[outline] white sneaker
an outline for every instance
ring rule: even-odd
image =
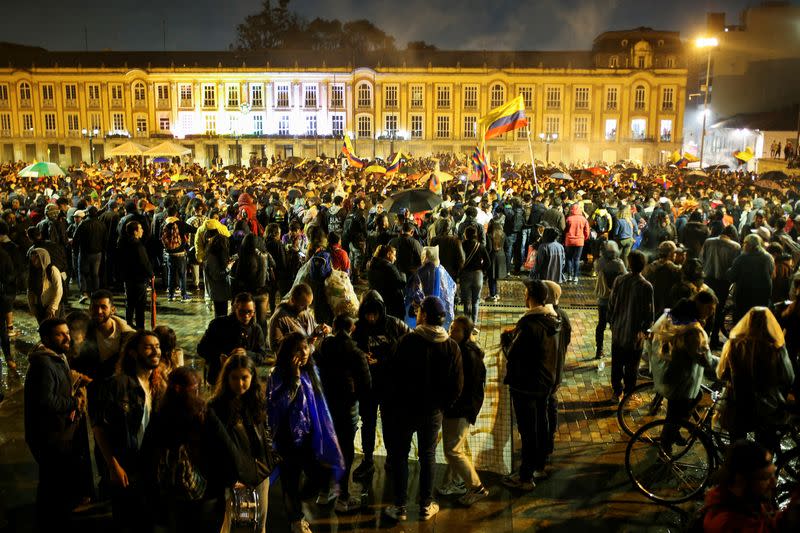
[[[425,521],[429,520],[435,516],[439,512],[440,508],[438,503],[432,500],[427,506],[421,507],[420,512],[420,520]]]
[[[300,520],[292,523],[291,526],[291,533],[312,533],[309,523],[304,519]]]
[[[450,482],[439,487],[437,489],[438,494],[445,496],[463,495],[467,493],[467,490],[463,482],[459,481],[451,480]]]

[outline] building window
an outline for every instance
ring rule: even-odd
[[[4,107],[9,105],[9,93],[7,84],[0,84],[0,106],[4,106]]]
[[[645,69],[646,60],[645,56],[639,56],[636,58],[637,64],[637,68],[641,69]]]
[[[250,103],[251,107],[256,108],[261,108],[264,106],[263,95],[263,85],[259,83],[257,84],[250,84]]]
[[[634,90],[634,110],[645,110],[645,95],[646,93],[644,85],[637,85]]]
[[[305,117],[305,125],[306,123],[305,134],[308,136],[317,136],[317,119],[316,115],[309,115]]]
[[[144,106],[146,102],[146,89],[144,83],[138,82],[133,85],[133,93],[134,105],[138,107]]]
[[[110,87],[111,101],[111,105],[115,107],[121,107],[123,104],[123,88],[121,84],[111,84]]]
[[[22,123],[23,135],[33,135],[34,131],[34,121],[33,114],[29,113],[23,113],[22,116]]]
[[[611,55],[609,59],[609,68],[618,68],[619,66],[619,57],[615,55]]]
[[[316,109],[318,100],[317,97],[317,85],[305,85],[304,88],[304,104],[305,108],[310,109]]]
[[[208,108],[216,108],[216,84],[203,84],[203,107]]]
[[[89,129],[93,130],[103,131],[102,122],[102,117],[100,113],[89,113],[88,117],[89,119]]]
[[[264,130],[263,129],[263,115],[259,114],[253,115],[253,133],[256,135],[263,135]]]
[[[398,128],[398,116],[395,114],[387,114],[384,118],[384,135],[389,137],[393,137],[397,134]]]
[[[234,84],[234,85],[226,85],[227,97],[227,107],[234,108],[239,107],[240,90],[239,86]]]
[[[31,107],[31,85],[27,82],[22,82],[19,86],[19,91],[20,107]]]
[[[169,117],[160,117],[159,120],[159,130],[163,132],[167,132],[170,131],[170,121]]]
[[[159,102],[169,102],[169,85],[165,84],[157,84],[156,87],[156,97]]]
[[[344,131],[344,115],[339,114],[335,114],[331,116],[331,126],[332,134],[336,137],[343,137]]]
[[[575,117],[574,124],[574,140],[588,140],[589,118],[585,116]]]
[[[672,127],[673,121],[668,119],[660,120],[660,140],[663,142],[672,142]]]
[[[122,113],[112,113],[112,130],[117,133],[125,131],[125,127],[124,114]]]
[[[589,110],[589,92],[590,92],[588,87],[576,87],[575,90],[575,109],[585,110]]]
[[[671,56],[667,56],[665,63],[666,68],[675,68],[676,62],[675,57]]]
[[[477,137],[477,118],[474,116],[464,116],[463,139],[473,139]]]
[[[190,84],[179,84],[179,106],[182,108],[193,108],[193,86]]]
[[[101,107],[100,86],[99,84],[88,84],[87,87],[88,100],[87,105],[91,108],[97,108]]]
[[[437,116],[436,127],[436,137],[440,139],[445,139],[450,137],[450,116]]]
[[[279,119],[278,126],[278,135],[285,136],[289,135],[289,115],[281,115]]]
[[[393,109],[398,107],[398,85],[384,85],[384,107],[386,108]]]
[[[464,87],[463,103],[464,109],[474,110],[478,108],[478,87],[474,85],[468,85]]]
[[[438,85],[436,88],[436,105],[437,109],[449,109],[451,104],[451,93],[450,86],[446,85]]]
[[[505,89],[503,85],[497,83],[492,86],[490,90],[490,107],[495,108],[501,106],[505,103]]]
[[[411,137],[414,139],[421,139],[423,136],[423,116],[416,114],[411,116]]]
[[[372,117],[367,115],[363,115],[358,117],[357,122],[357,134],[358,138],[363,138],[368,139],[372,137]]]
[[[372,107],[372,90],[371,86],[367,83],[360,83],[357,88],[357,106],[360,108],[367,108]]]
[[[142,116],[136,117],[136,132],[137,136],[146,136],[148,131],[147,118]]]
[[[606,141],[612,141],[616,140],[617,134],[617,124],[618,124],[616,119],[606,119],[605,124],[605,128],[604,133]]]
[[[344,107],[344,85],[340,84],[334,84],[330,86],[331,94],[330,106],[333,108],[340,109]]]
[[[10,113],[4,113],[0,115],[0,135],[7,137],[11,136],[11,117]]]
[[[216,116],[212,114],[208,114],[210,115],[205,115],[205,133],[208,135],[216,135],[216,129],[217,131],[216,122]]]
[[[550,136],[555,135],[560,135],[560,116],[546,116],[545,119],[545,133]]]
[[[55,113],[44,113],[44,128],[46,133],[51,134],[55,133],[57,128],[57,122]]]
[[[662,111],[674,111],[674,88],[668,87],[663,89],[662,98]]]
[[[547,87],[546,92],[546,108],[550,110],[557,109],[561,108],[561,87]]]
[[[240,134],[239,123],[239,116],[236,114],[229,114],[228,117],[228,126],[227,131],[231,134],[236,135]]]
[[[74,84],[64,84],[65,98],[65,107],[70,107],[74,108],[77,107],[77,86]]]
[[[606,110],[610,111],[614,111],[618,109],[618,88],[614,87],[608,87],[606,93]]]
[[[631,136],[633,140],[644,140],[646,137],[646,119],[639,118],[631,120]]]
[[[194,113],[188,112],[181,113],[179,118],[180,122],[181,133],[184,135],[194,133]]]
[[[523,96],[524,104],[526,109],[533,109],[533,97],[534,91],[533,87],[529,86],[523,86],[518,88],[519,94]]]
[[[53,85],[49,84],[41,84],[42,102],[42,107],[55,107],[54,96],[54,90]]]
[[[289,93],[289,84],[280,84],[276,86],[276,101],[275,105],[279,108],[288,108],[290,104]]]
[[[527,125],[523,127],[516,130],[517,134],[517,139],[526,139],[529,137],[530,133],[530,123],[527,124]]]
[[[424,106],[423,102],[424,100],[423,93],[424,87],[420,85],[412,85],[410,88],[410,107],[416,109],[420,109]]]
[[[67,128],[70,133],[80,132],[79,119],[79,115],[75,113],[71,113],[66,115],[67,121]]]

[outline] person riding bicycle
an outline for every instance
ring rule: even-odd
[[[678,429],[674,424],[687,418],[692,408],[700,399],[704,368],[712,369],[714,363],[709,346],[709,339],[703,328],[698,306],[692,299],[681,299],[658,319],[652,330],[652,337],[649,353],[655,391],[667,399],[667,407],[665,431],[668,435],[662,435],[662,446],[668,450],[670,445],[680,440]]]

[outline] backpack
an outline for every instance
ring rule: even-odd
[[[598,234],[603,234],[608,233],[611,229],[608,218],[608,212],[603,209],[598,209],[594,214],[595,227]]]
[[[166,251],[169,252],[179,249],[183,244],[180,232],[178,227],[177,222],[171,222],[162,228],[161,237],[161,241]]]
[[[159,457],[157,476],[159,486],[163,494],[181,501],[195,501],[201,499],[204,495],[207,484],[206,480],[191,460],[186,444],[181,444],[177,449],[167,448],[162,451]]]
[[[332,269],[330,253],[325,250],[318,252],[311,257],[309,261],[309,276],[312,281],[319,282],[323,282],[331,275]]]

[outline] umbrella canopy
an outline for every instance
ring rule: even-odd
[[[438,178],[440,182],[445,182],[453,180],[454,178],[452,175],[442,171],[431,171],[433,172],[428,172],[422,175],[418,178],[417,183],[425,183],[435,174]]]
[[[776,182],[770,179],[760,179],[754,182],[754,186],[761,189],[778,191],[779,192],[784,192],[788,189],[786,189]]]
[[[293,167],[289,167],[282,170],[279,175],[283,180],[293,182],[301,180],[305,178],[305,175],[299,170]]]
[[[291,156],[285,159],[286,162],[292,164],[296,164],[300,163],[304,160],[303,159],[297,156]]]
[[[193,189],[196,187],[193,181],[187,178],[187,179],[174,183],[170,186],[170,190],[175,190],[182,189],[186,190]]]
[[[442,202],[442,197],[434,193],[426,188],[421,189],[409,189],[398,192],[392,195],[384,202],[384,206],[387,213],[400,213],[401,209],[405,209],[412,213],[417,213],[432,210]]]
[[[384,174],[386,173],[386,168],[380,165],[370,165],[363,170],[364,174],[369,174],[373,173]]]
[[[120,180],[121,179],[137,178],[140,177],[140,174],[136,172],[130,171],[125,171],[118,176]]]
[[[562,172],[556,172],[548,176],[552,179],[561,180],[566,180],[570,181],[574,179],[570,176]]]
[[[69,176],[77,179],[80,178],[80,179],[88,177],[88,175],[82,170],[75,170],[71,172],[70,171]]]
[[[585,170],[595,176],[606,175],[610,172],[607,170],[601,167],[590,167]]]
[[[171,182],[188,181],[186,180],[191,181],[191,179],[189,176],[180,174],[176,174],[170,177]]]
[[[688,180],[700,180],[708,178],[708,176],[705,172],[701,171],[694,171],[685,175],[685,179]]]
[[[153,162],[156,163],[168,163],[170,162],[170,158],[161,156],[163,157],[157,157],[153,159]]]
[[[65,176],[65,173],[57,164],[49,162],[39,162],[28,166],[21,170],[17,175],[21,177],[32,177],[55,176]]]
[[[774,170],[776,171],[772,171],[766,172],[760,175],[759,179],[756,183],[757,185],[758,181],[767,180],[779,181],[788,179],[787,174],[781,171]]]
[[[520,178],[520,174],[516,172],[512,171],[508,171],[503,173],[503,177],[506,179],[518,179]]]
[[[105,155],[115,157],[142,156],[147,149],[147,147],[132,141],[128,141],[120,145],[109,150]]]
[[[716,165],[711,165],[705,168],[705,171],[725,170],[730,168],[729,165],[723,164],[714,164]]]
[[[149,156],[178,157],[192,153],[190,149],[169,141],[165,141],[145,151],[144,155]]]

